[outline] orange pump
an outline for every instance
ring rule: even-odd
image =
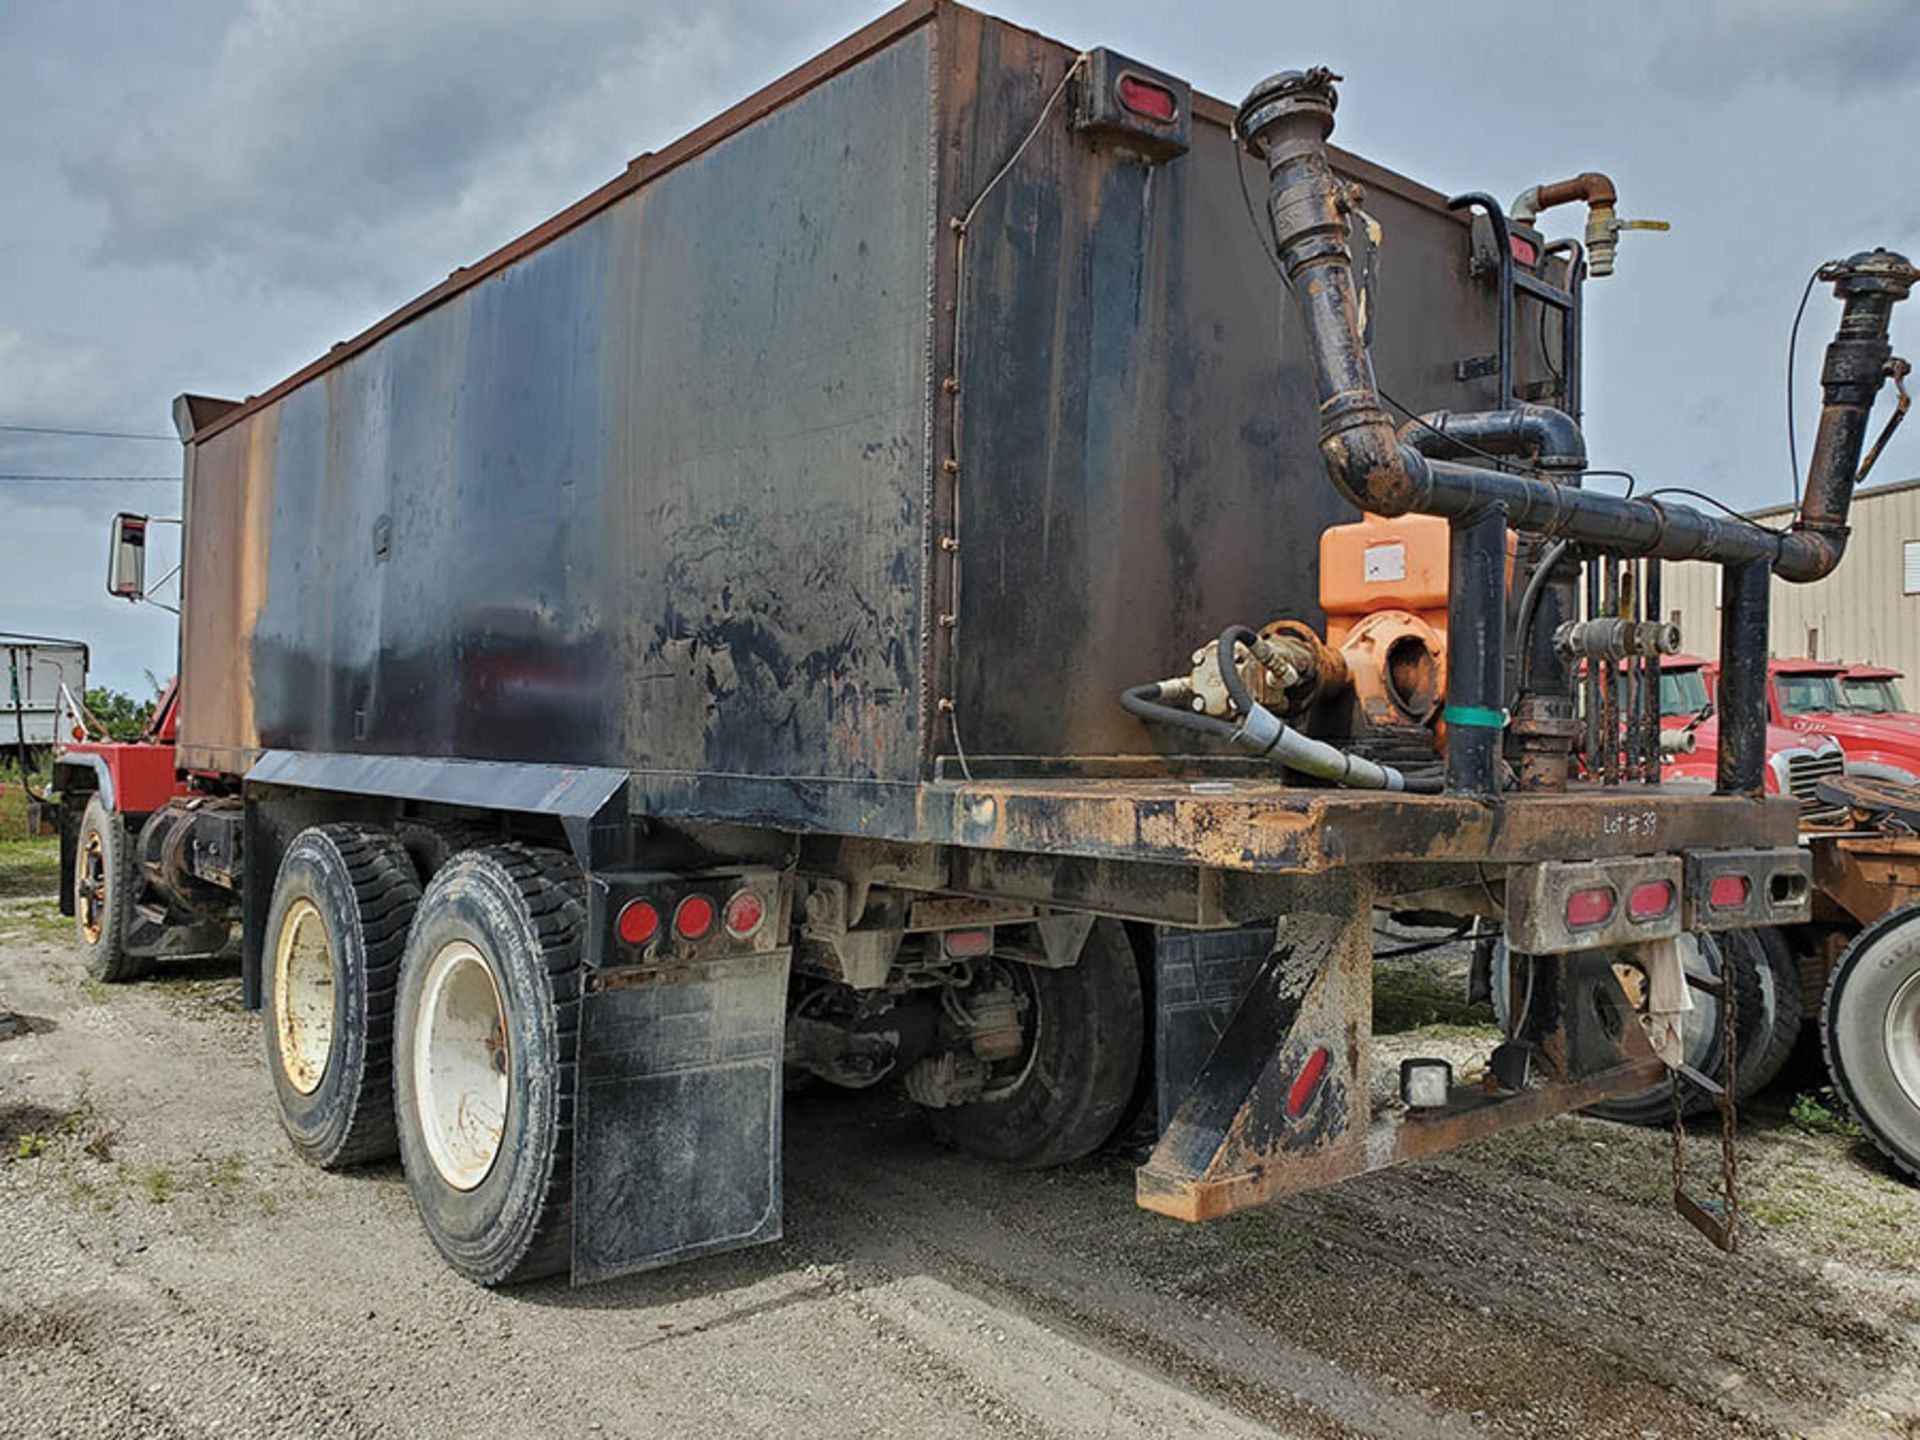
[[[1436,724],[1445,692],[1450,526],[1440,517],[1413,514],[1390,518],[1368,513],[1358,522],[1329,528],[1322,534],[1320,548],[1320,599],[1327,616],[1327,639],[1345,658],[1353,690],[1370,724]],[[1510,574],[1515,538],[1508,534],[1508,561]]]
[[[1327,615],[1328,644],[1339,647],[1362,618],[1386,609],[1406,611],[1429,624],[1444,639],[1447,616],[1449,560],[1449,524],[1440,517],[1414,514],[1389,518],[1367,513],[1360,522],[1332,527],[1322,533],[1320,548],[1320,602]]]

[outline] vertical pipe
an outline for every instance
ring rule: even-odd
[[[1719,676],[1718,680],[1719,736],[1717,792],[1758,797],[1764,790],[1768,712],[1766,658],[1768,653],[1769,569],[1764,562],[1750,561],[1723,568]]]
[[[1585,667],[1586,701],[1586,767],[1588,780],[1599,778],[1601,771],[1602,758],[1601,727],[1603,686],[1601,665],[1589,659]],[[1587,561],[1583,615],[1588,622],[1597,618],[1600,592],[1600,558],[1594,557]]]
[[[1621,687],[1619,670],[1611,661],[1598,659],[1588,662],[1602,671],[1602,699],[1601,703],[1603,756],[1602,779],[1605,785],[1616,785],[1620,780],[1621,748],[1619,702]],[[1601,615],[1616,618],[1619,614],[1619,560],[1613,554],[1602,557],[1603,577],[1601,595]]]
[[[1447,723],[1447,790],[1485,796],[1497,795],[1499,746],[1504,721],[1504,646],[1506,622],[1506,516],[1503,507],[1493,506],[1451,520],[1447,695],[1444,715]]]
[[[1655,651],[1649,653],[1645,660],[1647,671],[1645,686],[1646,713],[1643,738],[1646,747],[1643,762],[1643,779],[1651,785],[1660,781],[1660,748],[1662,707],[1660,681],[1662,670],[1660,655]],[[1643,618],[1648,625],[1656,626],[1661,623],[1662,591],[1662,560],[1650,556],[1645,562]]]
[[[1642,744],[1644,671],[1640,658],[1630,648],[1620,667],[1624,695],[1622,780],[1629,783],[1641,777]],[[1630,619],[1643,619],[1638,613],[1640,598],[1640,563],[1636,560],[1624,565],[1623,585],[1624,613]]]

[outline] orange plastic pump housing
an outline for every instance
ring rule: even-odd
[[[1447,619],[1450,533],[1445,518],[1413,514],[1391,518],[1366,513],[1360,522],[1331,527],[1323,532],[1320,545],[1320,599],[1327,616],[1327,642],[1338,649],[1356,625],[1371,613],[1391,609],[1412,612],[1444,637]]]

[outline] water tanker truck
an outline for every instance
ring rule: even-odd
[[[1084,1157],[1145,1107],[1157,1138],[1136,1179],[1140,1205],[1189,1222],[1223,1215],[1659,1083],[1717,1089],[1682,1056],[1683,934],[1804,920],[1809,886],[1792,797],[1764,794],[1768,572],[1809,581],[1840,563],[1852,484],[1912,266],[1878,250],[1827,267],[1840,312],[1803,511],[1786,532],[1583,484],[1578,342],[1582,281],[1611,267],[1619,222],[1610,185],[1541,186],[1514,219],[1486,195],[1449,198],[1331,146],[1337,79],[1321,69],[1277,73],[1236,110],[1106,49],[1081,52],[942,0],[912,0],[255,398],[177,402],[186,461],[178,705],[146,748],[76,747],[61,757],[68,893],[101,973],[118,977],[239,922],[246,1003],[260,1010],[275,1099],[294,1148],[327,1168],[400,1156],[426,1232],[453,1269],[485,1285],[559,1272],[581,1282],[778,1237],[783,1078],[900,1087],[954,1146],[1028,1167]],[[1371,926],[1378,912],[1497,927],[1513,968],[1508,1037],[1473,1071],[1409,1059],[1386,1099],[1371,1094]],[[1724,566],[1718,765],[1710,790],[1660,784],[1660,562],[1684,557]],[[1531,222],[1554,199],[1587,205],[1586,242],[1549,242]],[[113,584],[139,593],[143,531],[122,518]],[[1732,1208],[1679,1197],[1693,1221],[1730,1245]],[[1369,580],[1407,593],[1359,606]]]

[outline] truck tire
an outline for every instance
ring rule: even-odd
[[[586,908],[584,881],[571,858],[559,852],[510,843],[460,853],[439,870],[422,898],[402,966],[398,999],[395,1073],[400,1146],[411,1193],[430,1239],[453,1270],[481,1285],[493,1286],[566,1272],[570,1261],[573,1108]]]
[[[301,831],[287,849],[276,877],[264,934],[262,1017],[267,1056],[281,1122],[298,1154],[325,1170],[389,1159],[397,1150],[392,1089],[393,1006],[399,964],[421,888],[403,850],[390,832],[353,824],[331,824]]]
[[[1017,1078],[991,1098],[929,1112],[936,1136],[967,1153],[1019,1168],[1040,1168],[1068,1163],[1090,1154],[1114,1134],[1134,1094],[1144,1043],[1144,1009],[1138,964],[1120,922],[1100,918],[1089,933],[1077,963],[1061,969],[1012,964],[1027,987],[1033,1010],[1024,1064]]]
[[[151,956],[128,954],[127,945],[132,925],[136,875],[134,842],[120,813],[108,809],[97,793],[88,799],[77,834],[74,867],[74,915],[89,977],[107,983],[122,983],[140,978],[152,970]]]
[[[1908,1177],[1920,1180],[1920,907],[1910,906],[1888,914],[1861,932],[1841,954],[1827,985],[1820,1026],[1826,1061],[1835,1085],[1866,1136]]]
[[[1785,937],[1773,927],[1732,932],[1726,937],[1752,950],[1767,1027],[1756,1035],[1750,1054],[1743,1050],[1736,1079],[1736,1098],[1743,1100],[1761,1092],[1778,1077],[1793,1052],[1807,1018],[1799,965]]]
[[[396,833],[412,862],[423,888],[452,857],[465,850],[482,847],[499,839],[498,829],[474,822],[403,820],[396,827]]]

